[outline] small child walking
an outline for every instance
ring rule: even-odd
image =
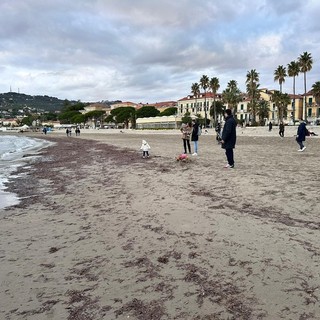
[[[140,150],[144,151],[143,152],[143,158],[149,158],[149,150],[151,149],[149,144],[148,144],[146,140],[142,140],[142,144]]]

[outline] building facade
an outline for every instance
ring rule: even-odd
[[[260,99],[266,101],[267,101],[269,109],[268,117],[264,119],[265,124],[271,122],[277,125],[281,120],[290,125],[302,118],[304,119],[304,104],[306,100],[307,121],[311,123],[320,123],[320,106],[318,103],[310,90],[306,95],[297,95],[289,94],[291,101],[286,107],[286,111],[283,119],[279,119],[279,112],[278,108],[271,98],[276,90],[269,90],[265,88],[260,89]],[[198,115],[205,119],[205,112],[207,112],[207,119],[213,120],[210,114],[210,109],[213,105],[214,98],[212,92],[208,92],[205,94],[201,92],[199,96],[190,95],[178,100],[177,106],[178,110],[178,114],[181,118],[185,113],[189,112],[191,117],[195,117]],[[250,111],[249,106],[250,100],[246,94],[244,94],[242,100],[238,103],[235,115],[238,121],[245,124],[251,124],[252,120],[252,114]],[[215,99],[217,101],[222,101],[222,94],[217,93]],[[217,119],[221,121],[221,114]],[[229,104],[224,104],[227,109]],[[256,120],[258,122],[258,115]]]

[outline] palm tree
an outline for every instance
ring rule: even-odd
[[[275,91],[272,96],[272,100],[278,108],[278,119],[281,121],[283,121],[284,113],[285,115],[287,111],[287,107],[291,102],[291,100],[288,94],[286,93],[284,94],[278,91]]]
[[[299,63],[295,61],[291,61],[288,65],[288,75],[289,77],[293,77],[293,102],[292,106],[293,110],[293,117],[292,119],[294,124],[295,122],[295,77],[299,75],[300,69]]]
[[[306,85],[306,73],[312,69],[313,60],[311,54],[307,52],[305,52],[299,56],[298,61],[300,68],[300,73],[301,71],[304,75],[304,94],[305,100],[303,114],[304,112],[304,120],[307,120],[307,99],[306,92],[307,94]]]
[[[203,75],[200,80],[200,84],[204,91],[205,95],[205,109],[204,107],[205,113],[205,129],[207,126],[207,114],[206,97],[206,91],[209,86],[209,80],[208,76],[204,75]]]
[[[210,109],[210,116],[214,117],[214,115],[221,115],[223,116],[225,110],[225,106],[223,105],[222,101],[219,101],[219,100],[215,102],[215,106],[214,103],[212,105]],[[215,125],[216,127],[216,122]]]
[[[252,112],[253,117],[253,121],[254,125],[256,121],[257,101],[260,97],[259,86],[259,75],[255,69],[251,69],[253,70],[247,72],[246,79],[246,91],[250,99],[249,107]]]
[[[214,77],[210,79],[210,81],[209,85],[212,91],[214,100],[213,102],[214,104],[213,108],[214,114],[214,126],[216,126],[217,117],[216,106],[216,97],[217,91],[218,91],[220,87],[219,80],[217,77]]]
[[[228,84],[226,89],[223,91],[222,95],[223,101],[225,101],[233,110],[234,113],[236,113],[237,109],[237,104],[242,100],[241,93],[240,89],[237,86],[237,81],[235,80],[230,80]]]
[[[257,108],[257,114],[259,118],[259,124],[263,126],[265,123],[265,119],[268,118],[270,109],[268,101],[264,100],[260,100],[258,103]]]
[[[318,81],[316,82],[312,85],[312,93],[315,98],[316,102],[319,108],[320,104],[320,81]]]
[[[193,83],[191,87],[191,91],[195,99],[195,102],[196,112],[198,111],[197,104],[197,97],[199,96],[200,92],[200,88],[198,83]]]
[[[282,94],[282,83],[286,82],[285,81],[285,77],[287,76],[286,72],[286,68],[282,65],[281,66],[280,64],[274,72],[274,80],[275,82],[278,81],[280,86],[280,91]]]

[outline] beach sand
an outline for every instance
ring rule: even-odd
[[[145,319],[181,319],[185,320],[238,319],[320,319],[320,244],[319,237],[320,219],[319,172],[320,140],[316,137],[307,138],[306,152],[297,152],[298,146],[293,137],[295,128],[286,132],[287,137],[282,140],[274,129],[270,134],[264,129],[238,129],[238,141],[235,151],[235,169],[224,169],[225,154],[212,135],[201,135],[199,145],[199,157],[191,157],[189,162],[178,162],[174,159],[183,150],[180,135],[176,133],[160,133],[102,130],[67,138],[63,132],[28,135],[53,141],[55,145],[42,150],[42,156],[26,167],[20,169],[20,176],[9,183],[9,190],[18,193],[22,200],[20,204],[0,211],[0,262],[1,266],[0,319]],[[143,160],[139,149],[143,138],[151,145],[151,157]]]

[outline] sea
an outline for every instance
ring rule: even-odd
[[[14,205],[18,204],[20,201],[17,195],[13,193],[6,191],[5,183],[10,179],[14,179],[17,168],[27,164],[27,158],[22,158],[26,154],[36,154],[37,151],[52,144],[51,142],[41,139],[32,138],[23,136],[13,135],[0,135],[0,209],[2,209]],[[28,158],[29,162],[30,160],[29,156]]]

